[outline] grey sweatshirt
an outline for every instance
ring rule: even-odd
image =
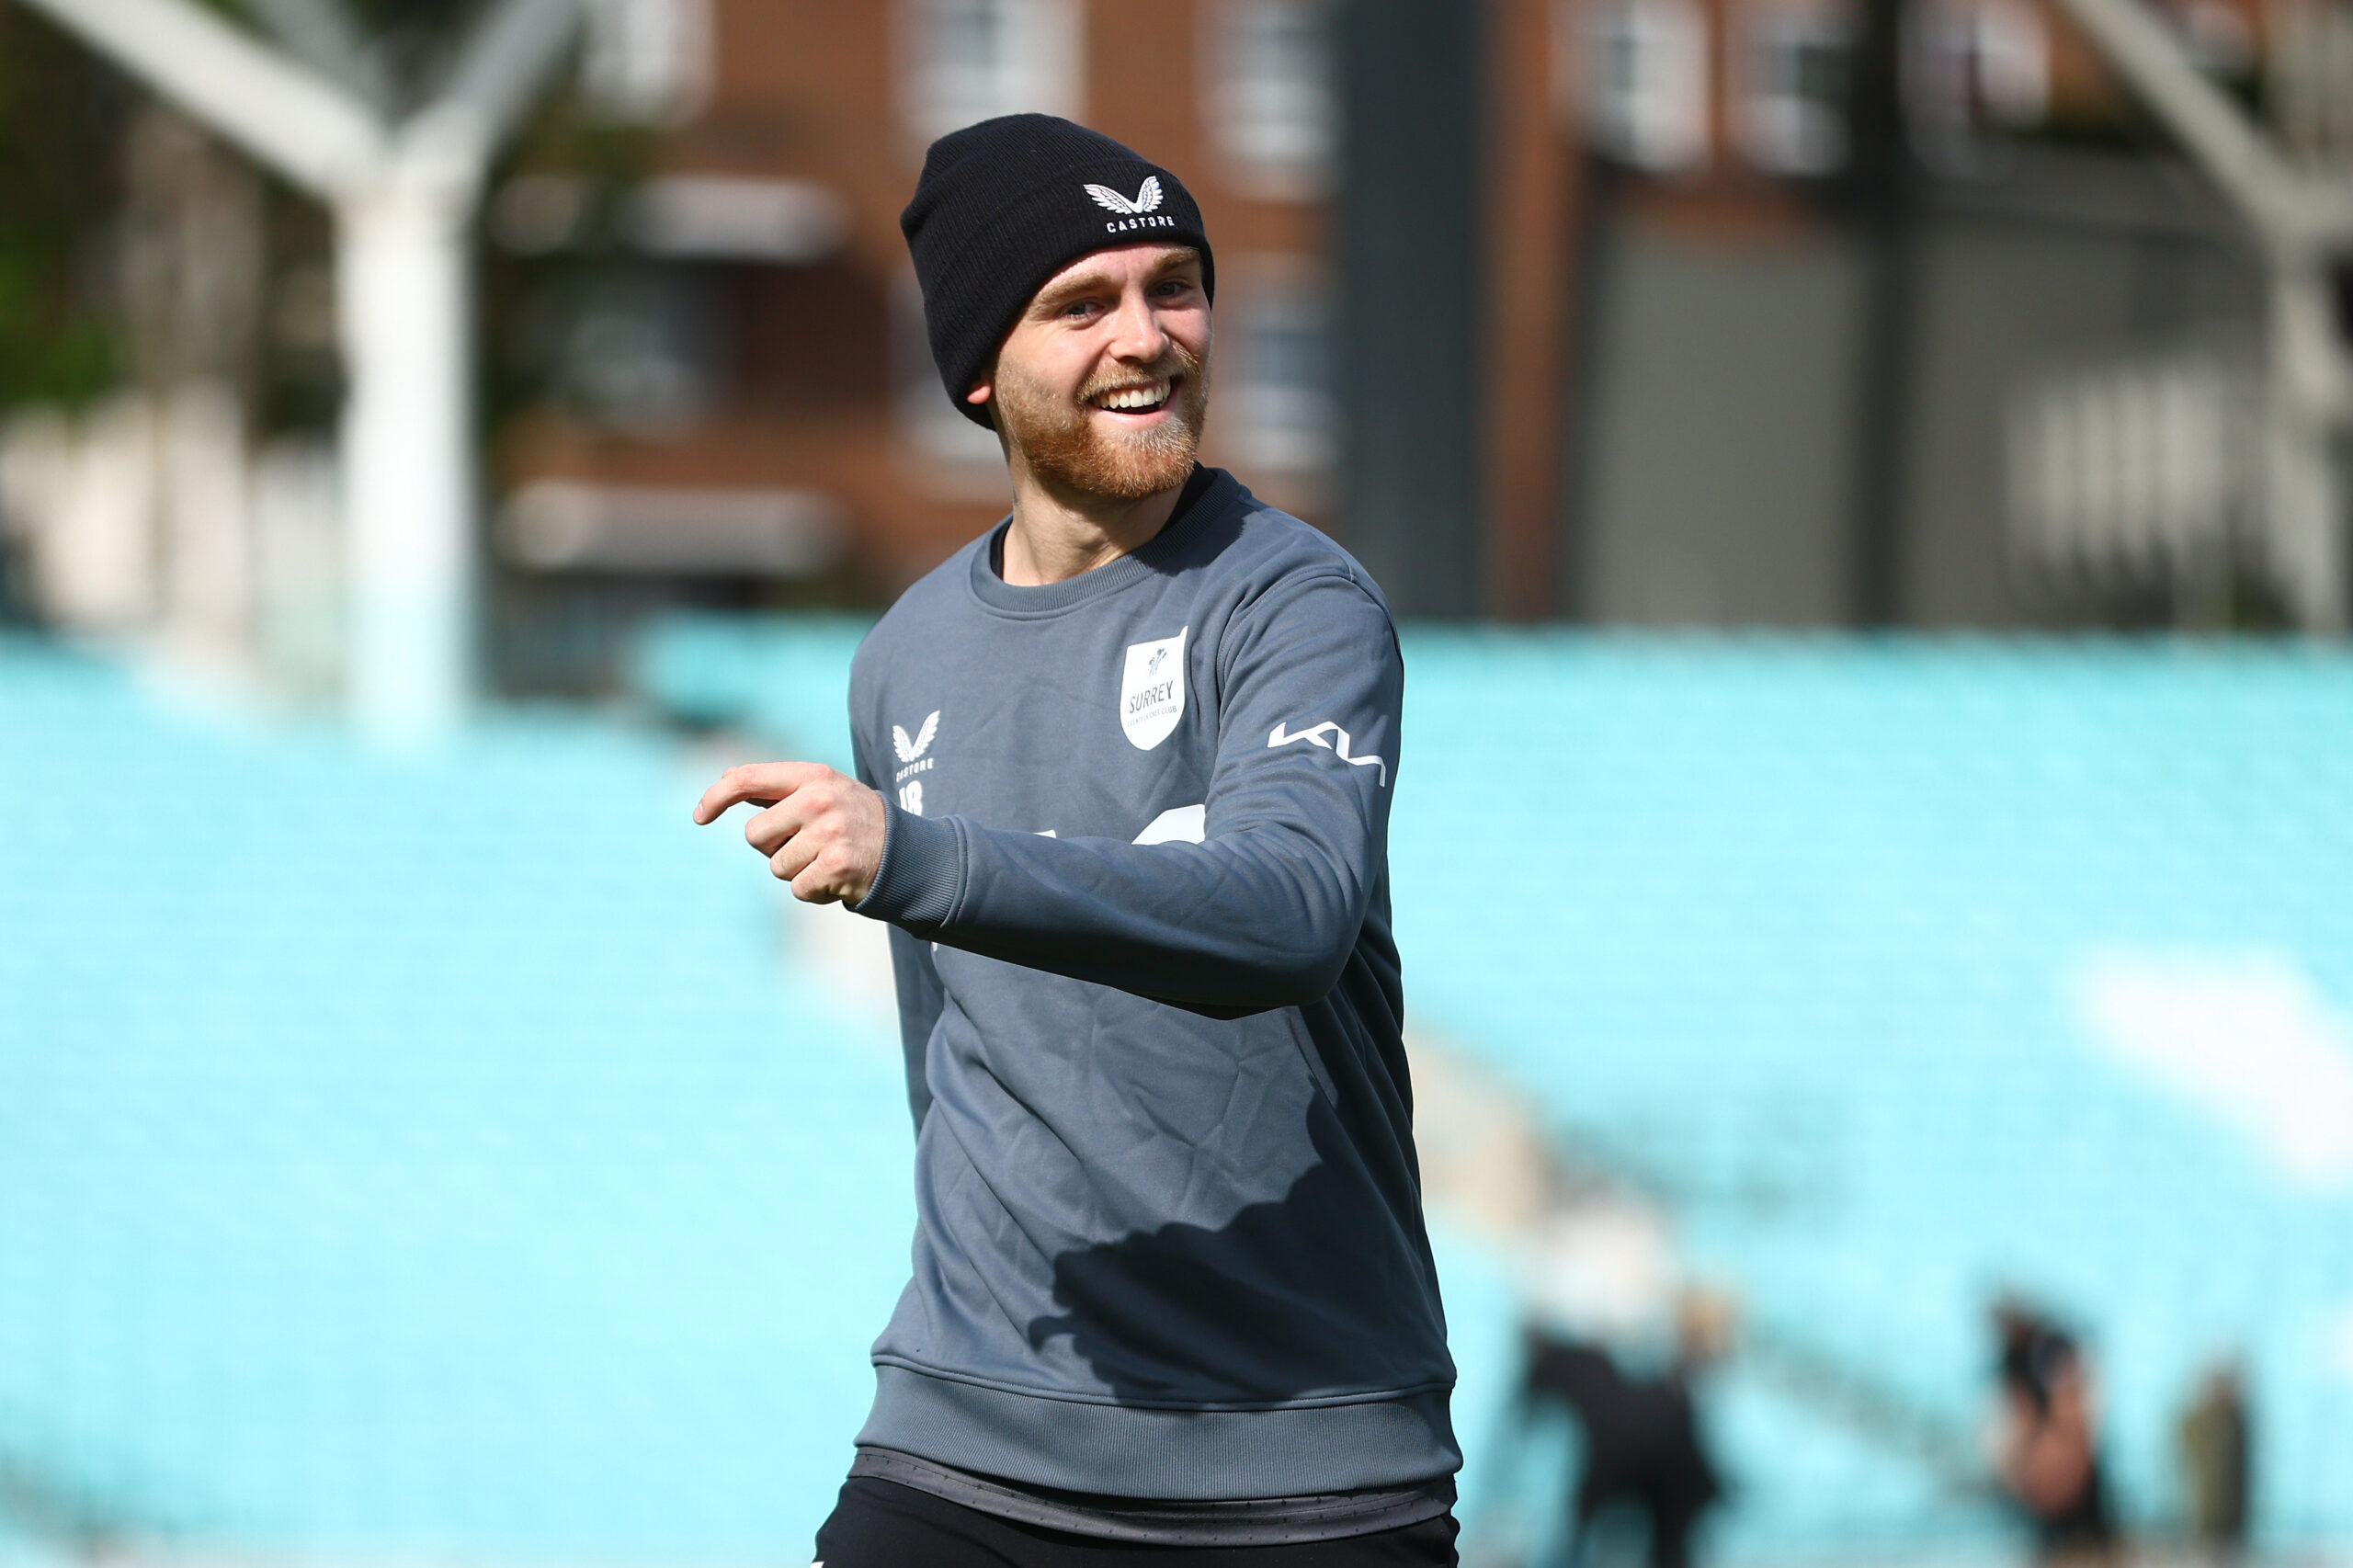
[[[860,777],[892,801],[883,862],[858,913],[890,922],[916,1142],[917,1227],[911,1280],[873,1352],[879,1396],[858,1442],[1037,1486],[1142,1499],[1259,1498],[1428,1482],[1460,1467],[1447,1406],[1453,1371],[1421,1208],[1384,839],[1398,757],[1402,665],[1384,599],[1361,567],[1321,533],[1259,502],[1222,471],[1200,470],[1164,532],[1138,552],[1055,585],[1009,586],[992,562],[1002,524],[909,589],[858,651],[849,703]]]

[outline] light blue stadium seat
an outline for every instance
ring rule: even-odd
[[[826,1503],[869,1385],[861,1356],[904,1273],[909,1217],[904,1102],[888,1031],[829,1011],[780,964],[776,894],[731,832],[697,833],[679,744],[636,721],[537,710],[500,715],[438,758],[377,758],[326,728],[237,727],[173,712],[109,667],[19,641],[0,645],[0,1447],[139,1520],[261,1550],[694,1561],[790,1554]],[[1967,1434],[1987,1389],[1986,1298],[2002,1285],[2036,1292],[2073,1316],[2099,1362],[2121,1498],[2144,1523],[2172,1506],[2170,1420],[2205,1357],[2235,1346],[2249,1356],[2263,1447],[2262,1524],[2274,1541],[2353,1539],[2353,1382],[2328,1358],[2353,1308],[2353,1195],[2301,1189],[2250,1140],[2099,1050],[2068,1011],[2068,967],[2095,948],[2266,949],[2295,961],[2341,1018],[2353,1003],[2353,660],[2318,650],[2126,642],[1596,637],[1408,629],[1408,709],[1392,827],[1393,892],[1412,1013],[1518,1082],[1566,1139],[1669,1177],[1694,1265],[1734,1285],[1762,1328],[1833,1347],[1872,1386]],[[1741,1492],[1718,1543],[1736,1561],[1985,1543],[1992,1513],[1737,1360],[1706,1397]],[[643,707],[767,751],[847,765],[844,687],[860,622],[699,619],[657,631],[635,663]],[[1513,1369],[1510,1290],[1495,1260],[1440,1227],[1475,1494]],[[154,798],[89,787],[164,756],[176,779],[160,833]]]
[[[224,728],[163,710],[118,674],[21,642],[0,653],[0,1451],[137,1529],[271,1552],[744,1561],[801,1548],[839,1482],[869,1384],[861,1355],[899,1285],[910,1226],[904,1107],[887,1039],[793,988],[779,960],[771,885],[737,840],[688,823],[694,790],[671,742],[603,720],[537,713],[494,719],[446,756],[382,759],[331,733]],[[91,790],[129,759],[173,770],[168,790]]]

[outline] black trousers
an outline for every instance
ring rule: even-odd
[[[835,1511],[816,1534],[815,1560],[825,1568],[1133,1568],[1143,1562],[1173,1568],[1455,1568],[1457,1524],[1450,1513],[1405,1528],[1336,1540],[1290,1545],[1226,1547],[1140,1545],[1099,1540],[1004,1519],[895,1483],[855,1476],[845,1483]]]

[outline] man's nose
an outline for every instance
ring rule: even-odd
[[[1150,301],[1139,290],[1124,296],[1115,317],[1111,352],[1119,358],[1142,362],[1156,360],[1165,352],[1169,340]]]

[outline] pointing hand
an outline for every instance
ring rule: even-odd
[[[824,765],[786,761],[729,767],[697,802],[693,819],[707,826],[737,802],[749,802],[764,807],[745,824],[745,840],[767,858],[774,876],[790,882],[795,898],[806,903],[858,902],[865,897],[880,867],[888,816],[881,796],[860,783]]]

